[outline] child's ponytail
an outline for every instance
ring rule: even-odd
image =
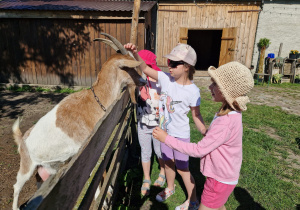
[[[185,63],[184,66],[189,69],[188,72],[188,78],[189,80],[193,80],[193,76],[195,72],[195,67],[189,64]]]

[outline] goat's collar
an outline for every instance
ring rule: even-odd
[[[96,94],[95,94],[93,86],[91,86],[91,89],[94,95],[94,97],[95,99],[103,110],[106,111],[106,109],[102,103],[100,101]]]

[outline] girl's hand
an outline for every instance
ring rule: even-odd
[[[164,143],[166,138],[168,135],[165,131],[158,127],[156,127],[153,129],[153,133],[152,133],[154,138],[155,138],[161,142]]]
[[[137,53],[137,49],[136,45],[135,45],[131,43],[128,43],[124,45],[124,48],[130,51],[134,54]]]

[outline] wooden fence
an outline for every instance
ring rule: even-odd
[[[132,133],[131,131],[134,120],[133,115],[133,106],[130,100],[128,91],[122,93],[120,97],[108,108],[106,114],[96,125],[92,133],[78,154],[71,159],[68,163],[64,164],[55,176],[50,177],[39,189],[35,194],[21,209],[41,209],[45,210],[62,209],[97,209],[101,207],[106,196],[107,190],[110,184],[113,189],[117,189],[117,185],[116,178],[122,169],[119,169],[126,164],[128,153],[128,147],[132,142]],[[100,195],[93,201],[95,193],[106,169],[109,162],[109,167],[100,190]],[[117,193],[113,193],[113,195],[110,199],[109,203],[111,206]]]

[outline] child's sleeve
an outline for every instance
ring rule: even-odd
[[[171,136],[167,136],[165,142],[165,144],[174,149],[180,152],[188,155],[194,157],[200,157],[200,158],[208,154],[229,140],[231,132],[231,131],[229,127],[229,123],[227,119],[222,117],[216,119],[211,126],[210,130],[208,131],[206,135],[202,140],[197,143],[189,143],[178,140],[175,138]]]
[[[201,100],[200,93],[200,89],[199,91],[198,87],[196,91],[195,89],[192,95],[189,100],[189,106],[192,107],[200,106]]]
[[[158,80],[157,82],[160,87],[161,87],[165,84],[167,84],[170,80],[169,74],[165,73],[161,71],[158,71]]]

